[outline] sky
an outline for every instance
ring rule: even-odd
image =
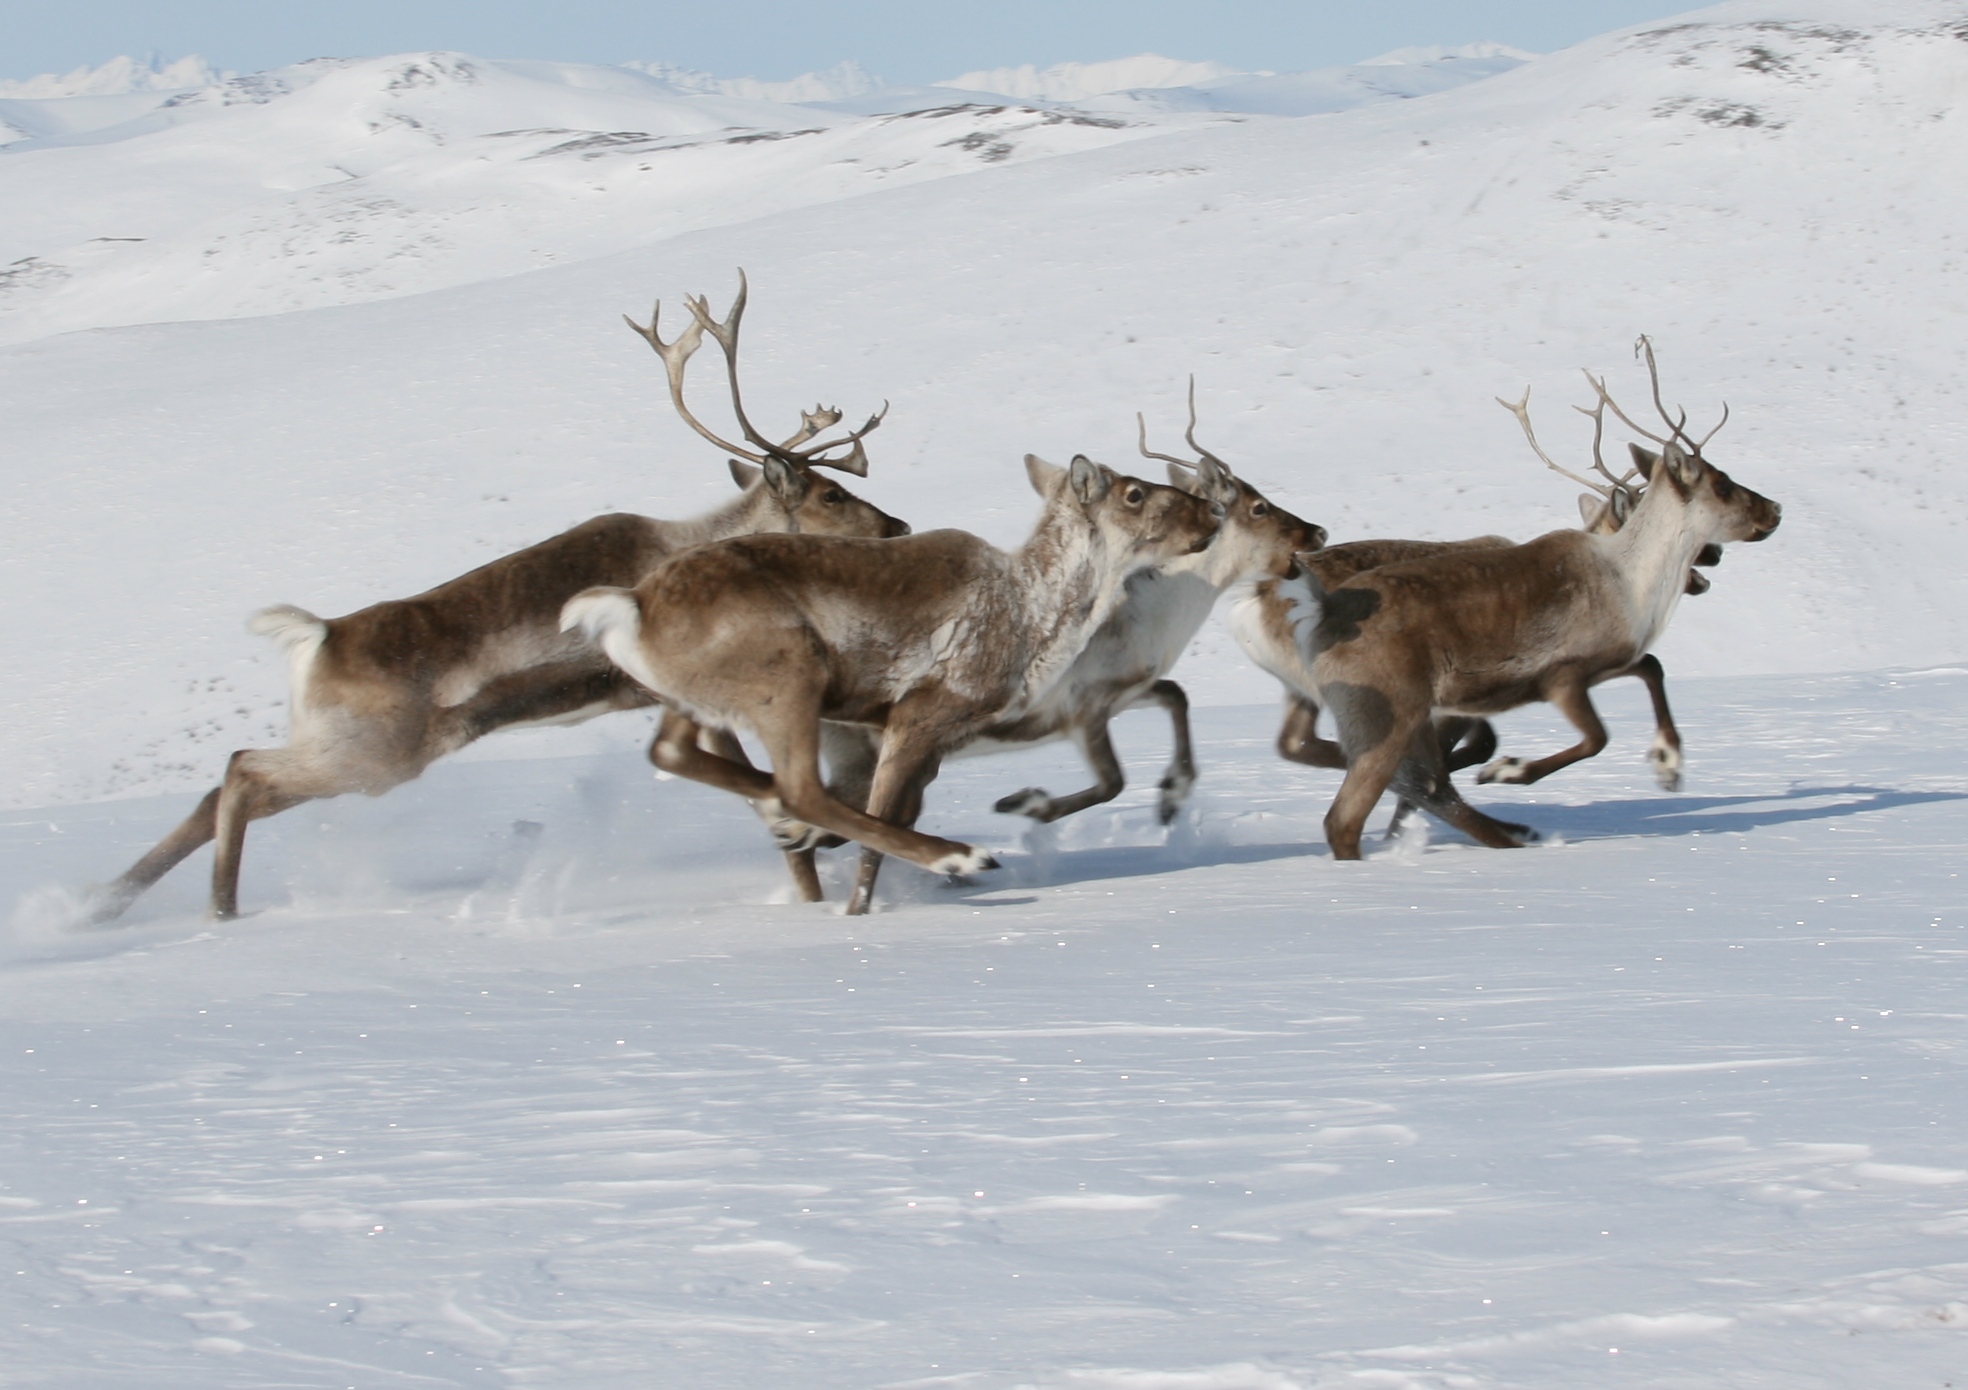
[[[94,66],[121,54],[175,59],[194,52],[220,68],[254,71],[318,56],[366,56],[427,49],[454,49],[484,56],[595,62],[661,61],[726,75],[780,80],[852,59],[890,82],[929,82],[979,68],[1108,59],[1146,51],[1252,69],[1290,71],[1354,62],[1398,47],[1494,40],[1545,53],[1602,32],[1688,9],[1674,0],[1387,0],[1369,5],[1352,0],[1071,0],[755,0],[555,0],[343,0],[330,6],[244,0],[0,0],[0,79]]]

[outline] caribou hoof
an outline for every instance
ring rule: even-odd
[[[1193,776],[1172,774],[1163,778],[1159,785],[1158,816],[1160,823],[1165,826],[1171,823],[1186,803],[1194,784]]]
[[[1043,788],[1029,787],[1002,798],[994,804],[994,809],[997,813],[1023,815],[1042,822],[1048,822],[1053,818],[1051,814],[1052,798]]]
[[[928,866],[932,872],[953,877],[960,877],[1001,867],[989,853],[975,847],[966,847],[958,851],[941,857]]]
[[[1649,749],[1648,759],[1660,788],[1665,791],[1677,792],[1682,789],[1682,758],[1679,750],[1662,743],[1657,743]]]
[[[1514,757],[1505,757],[1489,764],[1480,770],[1477,777],[1478,784],[1520,784],[1524,782],[1526,765],[1522,759]]]

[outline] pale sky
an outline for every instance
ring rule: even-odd
[[[20,78],[154,52],[167,61],[196,52],[218,67],[248,72],[318,56],[369,56],[424,49],[453,49],[485,56],[598,62],[663,61],[731,76],[782,79],[851,59],[892,82],[928,82],[978,68],[1107,59],[1147,51],[1253,69],[1289,71],[1356,61],[1397,47],[1493,40],[1544,53],[1604,31],[1680,12],[1675,0],[1350,0],[1184,0],[697,0],[333,0],[323,5],[274,0],[0,0],[0,78]]]

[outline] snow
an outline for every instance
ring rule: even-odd
[[[13,1059],[0,1155],[0,1234],[10,1258],[0,1360],[28,1383],[147,1386],[550,1385],[1123,1387],[1803,1386],[1942,1383],[1959,1365],[1968,1294],[1968,1135],[1949,1098],[1967,1052],[1955,970],[1968,945],[1957,848],[1968,831],[1968,671],[1682,681],[1675,691],[1692,758],[1687,792],[1657,793],[1640,756],[1649,720],[1638,688],[1605,692],[1614,748],[1540,788],[1489,792],[1549,837],[1527,852],[1484,851],[1445,833],[1335,865],[1316,829],[1334,777],[1270,758],[1271,706],[1201,712],[1199,804],[1165,841],[1151,810],[1165,730],[1145,714],[1122,721],[1137,786],[1121,803],[1027,835],[986,809],[1006,788],[1072,774],[1066,754],[962,762],[937,784],[933,828],[992,844],[1008,867],[956,890],[891,864],[892,909],[861,919],[781,905],[778,859],[744,808],[706,787],[650,780],[631,755],[447,765],[383,800],[337,801],[257,828],[245,886],[260,915],[218,927],[199,921],[196,876],[168,879],[121,930],[43,935],[19,919],[0,983],[0,1043]],[[189,803],[177,797],[13,814],[0,829],[0,881],[11,890],[130,854]],[[1508,747],[1544,747],[1562,732],[1541,710],[1506,722]]]
[[[0,1047],[11,1048],[0,1149],[0,1381],[138,1387],[496,1385],[1172,1390],[1877,1384],[1957,1380],[1968,1301],[1968,1132],[1949,1100],[1961,1060],[1968,681],[1961,156],[1959,7],[1935,1],[1737,0],[1412,99],[1308,118],[987,104],[889,117],[686,91],[634,70],[409,54],[260,73],[111,125],[54,128],[0,151],[0,437],[8,470],[0,550],[11,659],[0,676]],[[1638,685],[1602,689],[1612,748],[1536,787],[1470,790],[1546,839],[1500,854],[1435,827],[1336,865],[1319,828],[1337,779],[1275,758],[1276,691],[1213,625],[1176,672],[1198,703],[1197,803],[1167,832],[1151,810],[1167,734],[1155,714],[1118,725],[1133,785],[1118,803],[1038,831],[988,809],[1014,787],[1079,785],[1067,748],[950,763],[932,791],[924,828],[986,845],[1007,867],[954,887],[892,863],[871,918],[790,904],[780,860],[745,807],[702,786],[649,778],[646,715],[492,739],[385,797],[317,803],[253,827],[238,923],[204,922],[201,854],[106,931],[72,929],[74,895],[121,870],[211,787],[231,749],[279,741],[287,696],[280,656],[240,620],[281,600],[331,614],[418,590],[609,508],[688,516],[727,495],[722,462],[670,415],[657,365],[618,317],[696,291],[720,305],[747,269],[746,401],[762,424],[823,397],[856,417],[891,398],[860,493],[908,521],[1017,540],[1035,515],[1019,456],[1134,458],[1134,411],[1171,439],[1194,371],[1205,444],[1332,537],[1543,532],[1576,513],[1491,397],[1531,396],[1546,448],[1584,464],[1583,365],[1644,407],[1633,336],[1653,335],[1669,405],[1732,419],[1708,453],[1786,510],[1768,544],[1736,547],[1660,644],[1688,753],[1686,792],[1654,789]],[[1504,721],[1505,753],[1570,741],[1548,709]]]

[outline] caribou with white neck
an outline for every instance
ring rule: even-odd
[[[1377,567],[1329,589],[1312,584],[1315,609],[1300,630],[1316,698],[1335,716],[1348,773],[1326,818],[1326,836],[1336,859],[1357,859],[1364,821],[1389,785],[1486,845],[1509,848],[1527,841],[1525,828],[1486,816],[1455,797],[1430,717],[1440,713],[1481,717],[1538,701],[1553,703],[1582,735],[1578,744],[1541,759],[1503,758],[1485,768],[1479,780],[1529,783],[1602,750],[1607,736],[1588,693],[1595,683],[1637,672],[1689,585],[1690,566],[1717,545],[1766,539],[1782,518],[1778,504],[1736,483],[1702,456],[1713,431],[1697,442],[1662,404],[1652,345],[1643,336],[1635,350],[1645,354],[1655,403],[1669,431],[1661,436],[1636,425],[1589,373],[1596,393],[1594,452],[1604,484],[1581,478],[1611,508],[1639,493],[1612,534],[1560,530],[1522,545],[1464,550]],[[1605,409],[1661,449],[1630,446],[1634,469],[1615,478],[1598,456]]]

